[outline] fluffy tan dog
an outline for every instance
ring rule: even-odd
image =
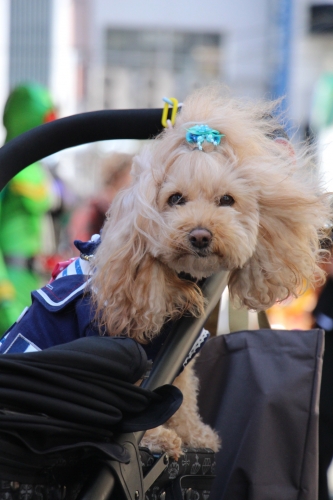
[[[235,302],[250,309],[261,310],[290,296],[298,296],[306,285],[323,280],[323,273],[318,266],[323,257],[318,241],[323,237],[322,230],[329,221],[330,213],[328,196],[323,194],[314,174],[311,155],[305,150],[294,152],[285,140],[273,140],[281,126],[271,115],[274,105],[266,102],[251,104],[220,95],[220,89],[213,87],[197,91],[186,100],[173,128],[166,129],[134,159],[132,171],[133,181],[130,187],[119,194],[113,204],[102,232],[102,241],[95,258],[95,273],[93,279],[94,299],[99,320],[112,335],[127,335],[144,344],[158,335],[163,324],[188,313],[198,316],[204,312],[204,298],[194,280],[182,279],[178,274],[186,273],[197,279],[209,276],[221,268],[230,271],[229,290]],[[184,403],[172,419],[162,428],[154,429],[145,435],[144,441],[152,450],[163,449],[178,458],[182,446],[207,447],[218,450],[220,440],[214,431],[202,423],[198,414],[196,400],[197,382],[191,368],[187,367],[174,383],[184,392]],[[201,143],[198,135],[186,141],[188,130],[200,125],[205,125],[223,135],[215,145],[207,136]]]

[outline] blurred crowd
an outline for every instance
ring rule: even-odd
[[[115,196],[119,190],[128,186],[131,180],[130,172],[132,161],[132,155],[126,153],[114,152],[104,159],[101,165],[101,169],[100,173],[101,179],[101,187],[96,194],[88,200],[84,200],[74,209],[69,222],[67,234],[70,242],[77,240],[86,241],[94,234],[98,234],[104,222],[106,213]],[[73,245],[73,251],[78,251]]]

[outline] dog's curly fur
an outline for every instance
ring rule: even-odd
[[[166,320],[179,318],[186,312],[198,316],[204,312],[204,299],[198,286],[192,281],[181,279],[178,274],[183,271],[198,279],[209,276],[221,268],[230,271],[229,290],[235,302],[250,309],[261,310],[290,296],[297,297],[309,285],[322,282],[324,275],[318,264],[325,257],[319,243],[331,215],[328,196],[324,192],[316,178],[313,157],[305,146],[296,151],[271,137],[281,126],[272,114],[275,104],[270,102],[249,103],[233,99],[218,87],[208,87],[195,92],[185,102],[173,128],[167,128],[135,158],[132,169],[133,181],[131,186],[119,194],[113,204],[102,232],[102,241],[94,259],[93,296],[99,321],[113,335],[125,334],[144,344],[157,335]],[[185,140],[186,130],[196,124],[204,124],[225,134],[218,146],[204,143],[202,152]],[[189,233],[199,228],[211,233],[211,240],[206,248],[201,250],[191,244]],[[179,455],[181,444],[193,445],[189,432],[177,432],[182,436],[173,449],[175,456]],[[220,203],[224,195],[231,196],[234,201],[231,205]],[[211,446],[216,436],[212,433],[206,444]]]

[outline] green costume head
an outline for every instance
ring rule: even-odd
[[[3,123],[7,131],[6,142],[23,133],[31,129],[55,118],[54,105],[47,89],[38,84],[31,83],[18,86],[12,90],[7,100],[4,111],[3,119]]]

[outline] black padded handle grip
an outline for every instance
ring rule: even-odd
[[[93,142],[114,139],[148,139],[157,135],[163,128],[161,124],[162,109],[129,109],[127,110],[106,110],[83,113],[59,119],[32,129],[11,140],[0,149],[0,191],[6,185],[9,180],[26,167],[33,163],[59,151],[72,147]]]

